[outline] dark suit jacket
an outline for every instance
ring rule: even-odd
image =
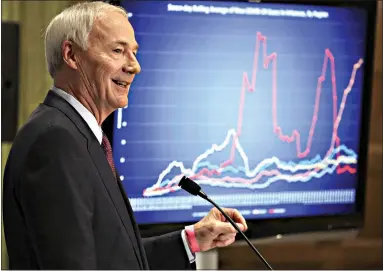
[[[133,212],[120,181],[116,181],[101,146],[93,133],[82,118],[69,103],[50,90],[45,100],[32,114],[29,120],[20,130],[14,141],[4,172],[3,205],[4,230],[9,257],[9,264],[11,269],[194,269],[196,266],[190,264],[179,231],[147,239],[142,239],[135,221]]]

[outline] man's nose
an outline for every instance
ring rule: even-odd
[[[136,61],[135,59],[133,67],[134,72],[132,73],[136,74],[140,73],[141,69],[141,67],[137,59]]]
[[[141,69],[141,67],[137,59],[133,60],[128,60],[124,66],[123,67],[123,72],[129,73],[132,74],[136,74],[140,73]]]

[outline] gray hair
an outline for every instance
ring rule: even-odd
[[[109,11],[116,11],[127,17],[127,12],[122,7],[116,6],[100,1],[93,2],[81,2],[63,10],[62,12],[52,19],[45,32],[45,54],[48,70],[52,78],[54,77],[58,69],[60,69],[63,64],[62,45],[65,40],[69,40],[75,43],[84,50],[86,50],[88,46],[88,37],[94,22],[98,17]]]

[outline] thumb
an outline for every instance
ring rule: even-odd
[[[244,225],[240,223],[236,223],[240,230],[243,231],[245,230],[245,226]]]

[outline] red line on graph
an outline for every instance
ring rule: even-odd
[[[331,77],[333,100],[333,122],[335,123],[337,116],[337,94],[336,87],[335,64],[334,57],[329,49],[326,49],[322,68],[321,75],[318,77],[313,115],[306,147],[304,151],[301,150],[301,137],[299,131],[294,130],[290,136],[284,134],[281,127],[278,125],[277,114],[277,53],[274,52],[267,56],[267,38],[258,32],[256,42],[254,54],[253,68],[250,82],[247,71],[243,73],[238,118],[237,124],[236,137],[241,135],[242,129],[243,115],[246,91],[253,92],[255,91],[256,81],[258,69],[258,64],[261,42],[263,46],[263,64],[265,69],[269,68],[270,61],[272,64],[272,112],[273,130],[278,136],[280,140],[289,143],[296,142],[296,149],[297,157],[302,158],[306,157],[310,152],[312,142],[318,117],[319,107],[322,85],[326,78],[328,62],[330,60]],[[232,146],[229,160],[222,163],[219,167],[223,168],[233,163],[236,151],[236,138],[234,138],[232,142]],[[205,168],[189,178],[195,178],[205,174],[210,176],[214,174],[219,175],[219,171],[215,170],[211,170]],[[348,166],[341,168],[338,165],[337,173],[343,172],[346,170],[352,172],[352,168]],[[336,145],[339,146],[339,139],[337,136],[337,129],[334,127],[332,136],[337,137]]]
[[[278,125],[277,114],[277,53],[273,53],[267,56],[267,38],[258,32],[254,56],[254,64],[252,73],[251,84],[245,71],[243,74],[242,86],[237,128],[237,136],[241,136],[242,128],[243,114],[246,91],[254,92],[255,90],[258,67],[258,62],[260,51],[260,45],[263,44],[263,48],[264,68],[267,69],[271,61],[272,63],[272,116],[274,131],[282,141],[292,143],[295,139],[297,156],[301,158],[305,157],[309,154],[317,121],[322,84],[325,81],[328,62],[330,60],[333,97],[333,121],[335,121],[337,114],[337,99],[335,75],[335,63],[334,58],[329,49],[326,49],[321,74],[318,78],[313,116],[308,138],[306,148],[302,153],[301,149],[300,134],[297,130],[293,131],[291,136],[283,134],[282,128]],[[223,167],[233,162],[235,153],[235,142],[233,142],[230,159],[222,164]]]
[[[356,173],[356,169],[351,167],[352,166],[346,165],[342,167],[341,168],[340,163],[337,167],[337,174],[341,174],[347,171],[352,174]],[[335,145],[338,147],[340,144],[340,140],[338,136],[336,138]],[[338,160],[338,158],[340,155],[339,151],[336,156]]]

